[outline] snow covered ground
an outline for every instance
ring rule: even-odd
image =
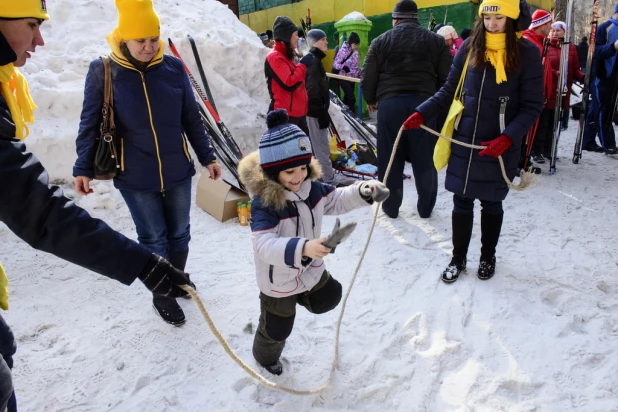
[[[498,250],[498,270],[493,280],[482,282],[475,277],[480,245],[480,230],[477,218],[469,256],[469,274],[450,286],[439,281],[439,273],[449,261],[451,195],[441,188],[435,212],[427,221],[417,217],[413,182],[405,182],[405,202],[398,220],[380,217],[370,249],[351,295],[342,328],[341,358],[333,385],[317,396],[297,397],[263,388],[232,362],[209,331],[193,302],[181,300],[189,321],[179,329],[163,323],[152,310],[148,292],[138,281],[129,288],[42,253],[32,250],[2,226],[0,254],[11,279],[11,310],[4,313],[18,340],[15,379],[22,411],[194,411],[201,410],[246,411],[262,410],[291,411],[380,410],[423,411],[605,411],[618,409],[618,392],[615,387],[618,340],[618,253],[616,249],[618,159],[599,154],[586,154],[578,167],[570,162],[575,123],[563,136],[557,175],[543,174],[535,187],[521,193],[511,193],[505,203],[505,222]],[[193,237],[188,268],[215,322],[238,354],[254,367],[251,350],[253,336],[244,329],[250,323],[256,328],[259,310],[249,230],[232,220],[222,224],[195,206],[191,212]],[[299,389],[313,388],[326,378],[332,359],[337,310],[319,317],[300,309],[284,355],[285,373],[274,381]],[[341,245],[326,264],[347,289],[370,223],[372,210],[367,208],[345,217],[359,222],[354,238]],[[127,208],[117,193],[97,184],[94,196],[77,202],[131,238],[136,236]],[[324,234],[334,225],[334,217],[325,218]]]
[[[413,181],[405,181],[405,200],[398,220],[380,217],[370,249],[351,295],[342,328],[340,358],[334,383],[318,396],[298,397],[266,389],[244,373],[225,353],[206,326],[193,301],[180,300],[189,321],[180,329],[167,325],[152,311],[150,295],[138,280],[130,288],[30,248],[0,224],[0,257],[10,277],[11,310],[3,313],[19,340],[14,373],[20,411],[340,411],[605,411],[618,410],[618,391],[615,385],[618,367],[618,253],[614,247],[618,226],[618,158],[585,152],[580,166],[570,162],[576,125],[573,121],[563,136],[557,174],[549,177],[546,166],[537,184],[526,192],[511,193],[505,202],[505,222],[498,250],[498,274],[486,283],[475,277],[480,247],[479,211],[469,253],[469,273],[450,286],[438,280],[441,271],[449,261],[451,194],[443,190],[444,173],[440,173],[440,192],[432,218],[422,221],[415,212],[416,197]],[[102,37],[114,27],[115,12],[110,4],[83,0],[58,0],[51,11],[52,21],[45,23],[47,44],[25,68],[38,107],[37,122],[27,143],[59,181],[70,179],[84,78],[90,60],[108,51]],[[157,0],[163,33],[181,44],[181,54],[191,56],[184,35],[190,31],[197,40],[223,118],[244,148],[253,148],[264,129],[263,118],[268,100],[262,72],[265,50],[253,32],[241,24],[217,1]],[[259,309],[249,229],[232,220],[222,224],[195,206],[191,210],[192,230],[191,251],[187,268],[216,323],[235,351],[254,368],[251,347]],[[299,308],[295,327],[284,353],[285,374],[272,380],[299,390],[320,386],[330,371],[338,310],[317,317]],[[109,183],[95,183],[95,193],[76,202],[129,237],[137,237],[127,207]],[[360,223],[353,237],[326,260],[329,270],[347,288],[371,223],[372,211],[369,207],[344,217]],[[335,217],[326,217],[323,233],[331,230]],[[65,184],[66,194],[75,197],[71,184]]]

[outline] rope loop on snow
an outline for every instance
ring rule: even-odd
[[[315,389],[307,390],[298,390],[280,385],[265,378],[243,361],[233,350],[213,322],[202,300],[194,289],[186,285],[178,285],[191,296],[212,332],[223,347],[226,353],[244,370],[251,376],[267,387],[295,395],[311,395],[319,393],[329,386],[335,374],[339,358],[339,349],[341,325],[348,299],[369,246],[370,242],[380,210],[380,204],[376,202],[374,206],[374,213],[365,245],[343,300],[337,324],[335,340],[334,356],[329,376],[325,383]],[[519,185],[514,185],[507,177],[502,157],[500,155],[499,160],[503,176],[509,187],[518,190],[522,190],[531,183],[531,178],[525,175],[533,175],[529,173],[523,173]],[[402,126],[398,132],[384,177],[386,182],[394,161],[396,150],[404,130]],[[424,129],[433,134],[457,144],[474,149],[483,149],[486,147],[473,145],[451,139],[424,126],[420,126]]]
[[[319,393],[329,386],[334,376],[339,358],[339,349],[341,325],[348,299],[367,251],[375,226],[380,209],[378,202],[374,203],[374,214],[364,248],[358,262],[346,293],[343,299],[340,313],[337,324],[335,341],[334,356],[329,376],[325,383],[315,389],[309,390],[298,390],[280,385],[265,378],[243,361],[233,350],[213,322],[203,302],[195,290],[187,285],[179,285],[179,287],[186,291],[193,299],[210,329],[229,356],[244,370],[251,376],[267,387],[295,395],[311,395]],[[402,136],[403,128],[400,128],[396,139],[384,177],[384,182],[388,178],[395,157],[396,149]]]
[[[502,175],[506,183],[509,188],[517,191],[521,191],[531,186],[536,179],[535,173],[523,170],[520,172],[520,181],[518,184],[514,184],[508,177],[505,168],[504,162],[502,156],[498,156],[498,160],[501,168]],[[424,125],[419,126],[424,130],[438,137],[459,145],[472,149],[481,150],[486,149],[486,146],[482,146],[474,145],[453,139],[443,135]],[[401,128],[399,134],[402,131]]]

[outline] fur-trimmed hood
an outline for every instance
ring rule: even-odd
[[[291,193],[282,185],[278,182],[271,179],[260,166],[259,153],[256,151],[242,158],[239,164],[238,169],[241,182],[248,190],[251,196],[260,198],[264,207],[280,210],[285,208],[287,201],[287,195]],[[309,173],[306,181],[314,181],[322,178],[322,169],[316,158],[312,157],[309,167]]]

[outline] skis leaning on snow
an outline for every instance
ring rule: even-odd
[[[372,139],[377,139],[377,135],[375,131],[366,123],[360,119],[356,118],[349,108],[345,105],[335,93],[331,90],[330,92],[329,90],[331,102],[338,106],[344,116],[344,118],[357,133],[368,145],[368,146],[374,150],[378,150],[377,149],[376,145]]]
[[[204,85],[204,90],[199,84],[185,63],[171,39],[168,39],[169,45],[173,55],[182,61],[185,70],[192,84],[199,105],[199,109],[207,132],[211,138],[211,142],[216,153],[218,159],[232,174],[237,179],[239,188],[243,188],[238,175],[238,165],[241,158],[242,154],[231,134],[217,113],[204,71],[193,39],[188,35],[193,50],[197,67]]]
[[[581,112],[579,118],[577,135],[574,148],[573,161],[574,164],[578,164],[582,156],[582,151],[583,135],[585,127],[589,103],[592,62],[595,46],[596,34],[598,22],[598,18],[599,0],[593,0],[593,8],[592,21],[590,27],[589,44],[589,48],[586,62],[586,66],[583,90],[582,91],[582,95]]]
[[[567,7],[566,29],[565,33],[564,40],[561,46],[561,54],[558,78],[556,92],[556,103],[553,127],[553,135],[550,164],[550,174],[554,174],[556,170],[557,145],[560,138],[562,113],[564,105],[564,101],[567,91],[568,59],[570,43],[573,4],[574,0],[568,0]]]

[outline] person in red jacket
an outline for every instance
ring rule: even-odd
[[[543,44],[544,40],[550,33],[553,20],[552,15],[548,12],[539,8],[532,15],[532,21],[528,29],[522,33],[522,37],[523,37],[532,42],[538,47],[541,55],[543,51]]]
[[[308,110],[308,96],[305,85],[307,66],[303,63],[298,64],[294,62],[295,50],[299,39],[297,26],[288,17],[278,16],[273,25],[273,35],[275,42],[273,50],[267,55],[265,65],[265,74],[271,101],[268,112],[278,109],[285,109],[289,117],[289,122],[298,126],[306,135],[310,137],[306,117]]]
[[[529,28],[522,33],[522,37],[536,45],[542,58],[544,70],[543,81],[544,99],[545,103],[551,93],[551,68],[549,63],[545,61],[543,54],[544,44],[551,30],[551,25],[554,19],[550,13],[542,9],[538,9],[532,15],[532,20]],[[538,134],[538,128],[541,121],[547,122],[549,119],[544,119],[542,114],[530,131],[524,145],[522,145],[522,155],[520,163],[521,168],[528,164],[531,170],[540,173],[540,169],[534,167],[534,165],[529,164],[529,160],[532,155],[531,150],[529,151],[529,145],[534,146],[534,142]],[[529,157],[528,153],[531,153]]]
[[[553,126],[556,107],[557,90],[561,81],[559,78],[559,73],[561,54],[561,47],[563,43],[566,30],[566,23],[557,20],[552,26],[549,37],[550,44],[549,45],[546,58],[551,66],[551,79],[549,88],[551,91],[547,97],[543,112],[540,118],[536,136],[533,144],[532,155],[533,161],[537,163],[544,163],[546,158],[550,158],[551,152],[552,137],[554,132]],[[583,82],[585,74],[580,67],[577,49],[575,45],[569,44],[567,76],[567,92],[571,89],[573,81]],[[562,107],[562,111],[568,112],[570,108],[569,93],[563,98]]]

